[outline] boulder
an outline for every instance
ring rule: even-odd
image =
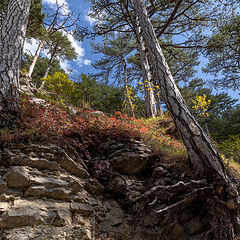
[[[0,228],[4,229],[6,228],[10,228],[26,226],[31,226],[36,225],[43,224],[46,218],[48,217],[47,212],[44,211],[30,206],[27,206],[19,208],[15,209],[12,209],[7,212],[6,212],[0,216]]]
[[[12,167],[7,173],[5,177],[6,177],[6,180],[8,187],[17,188],[24,188],[28,186],[29,184],[29,178],[28,171],[23,167]]]
[[[136,174],[141,172],[146,168],[148,161],[148,159],[149,155],[145,153],[141,154],[134,152],[122,152],[120,155],[115,157],[111,159],[112,165],[114,170],[120,173],[125,174]]]
[[[101,184],[100,184],[98,180],[93,178],[89,178],[87,182],[86,181],[86,185],[85,187],[91,194],[98,195],[102,193],[104,189],[104,186]]]

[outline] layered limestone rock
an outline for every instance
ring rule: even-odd
[[[173,176],[169,167],[162,165],[152,166],[149,162],[151,158],[151,150],[139,141],[132,140],[121,142],[110,140],[97,148],[96,153],[102,161],[108,161],[111,167],[101,171],[101,176],[96,177],[95,171],[87,160],[80,159],[78,153],[73,149],[65,149],[53,144],[10,145],[1,149],[0,160],[0,239],[9,240],[44,240],[48,239],[71,240],[83,239],[90,240],[102,240],[133,239],[137,240],[164,239],[164,235],[173,240],[197,239],[206,230],[209,223],[207,218],[202,216],[203,213],[195,213],[191,206],[187,209],[180,209],[179,217],[173,221],[167,216],[160,215],[155,211],[166,206],[166,201],[172,201],[174,184],[182,177],[182,173]],[[194,182],[185,187],[185,183],[177,185],[181,187],[180,191],[187,191],[189,186],[201,184]],[[169,232],[163,232],[165,223],[171,225]]]

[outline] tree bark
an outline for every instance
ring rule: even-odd
[[[33,59],[31,64],[29,68],[29,70],[27,74],[27,77],[31,78],[32,74],[34,69],[39,56],[40,56],[40,53],[42,48],[45,41],[46,40],[41,40],[39,44]]]
[[[156,103],[153,89],[152,76],[150,68],[150,65],[147,56],[146,49],[143,36],[142,35],[141,27],[140,27],[138,19],[137,20],[135,31],[137,37],[138,47],[140,58],[141,65],[143,76],[143,81],[145,93],[146,97],[145,96],[146,107],[147,117],[151,117],[155,118],[157,113],[156,107]],[[149,88],[146,88],[145,85],[146,85],[145,80],[149,86]]]
[[[0,28],[1,28],[3,20],[5,16],[5,12],[1,9],[0,10]]]
[[[23,48],[26,32],[28,20],[29,11],[31,2],[30,0],[10,0],[9,2],[7,14],[3,20],[2,25],[0,31],[0,94],[0,127],[11,125],[15,121],[19,114],[19,96],[18,92],[19,84],[19,79],[20,63],[22,58],[22,54]]]
[[[224,165],[218,153],[208,137],[197,122],[188,109],[185,102],[182,97],[173,78],[158,41],[150,21],[148,17],[146,9],[142,0],[133,0],[136,13],[138,17],[143,33],[144,37],[155,73],[158,80],[162,95],[165,101],[175,123],[180,132],[188,152],[190,159],[195,167],[200,173],[204,174],[208,173],[209,177],[220,178],[229,181]]]

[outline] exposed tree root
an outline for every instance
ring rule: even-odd
[[[155,210],[156,213],[164,213],[171,210],[177,209],[177,211],[180,211],[184,209],[188,205],[192,202],[198,197],[205,193],[210,192],[208,191],[212,190],[212,187],[206,187],[198,189],[197,189],[188,194],[182,196],[183,199],[180,201],[169,206],[159,210]]]
[[[158,225],[161,225],[164,239],[171,239],[171,232],[175,225],[178,224],[178,215],[189,209],[194,209],[196,216],[193,214],[193,219],[197,216],[199,216],[200,222],[207,218],[208,224],[200,230],[194,234],[193,239],[210,240],[235,240],[239,239],[237,236],[238,234],[234,225],[234,219],[236,219],[236,212],[229,210],[228,205],[224,196],[224,187],[208,184],[206,179],[196,181],[192,180],[187,182],[180,181],[174,185],[162,186],[163,185],[153,187],[134,200],[132,204],[139,207],[139,211],[151,211],[150,209],[156,209],[154,211],[158,216]],[[203,211],[203,217],[199,212]],[[156,208],[162,206],[159,210]],[[145,209],[147,205],[148,209]]]

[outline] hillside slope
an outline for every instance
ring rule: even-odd
[[[213,190],[204,179],[198,179],[188,162],[185,151],[169,118],[150,120],[132,120],[118,112],[113,116],[107,116],[100,112],[61,107],[34,98],[24,97],[22,101],[22,121],[16,129],[1,131],[0,169],[1,173],[0,190],[1,207],[0,222],[0,239],[19,240],[35,239],[39,240],[50,239],[82,239],[115,240],[119,239],[156,240],[214,239],[214,232],[217,225],[221,220],[213,207],[220,202],[211,202]],[[229,207],[236,208],[235,202],[229,202]],[[223,231],[228,227],[219,225]]]

